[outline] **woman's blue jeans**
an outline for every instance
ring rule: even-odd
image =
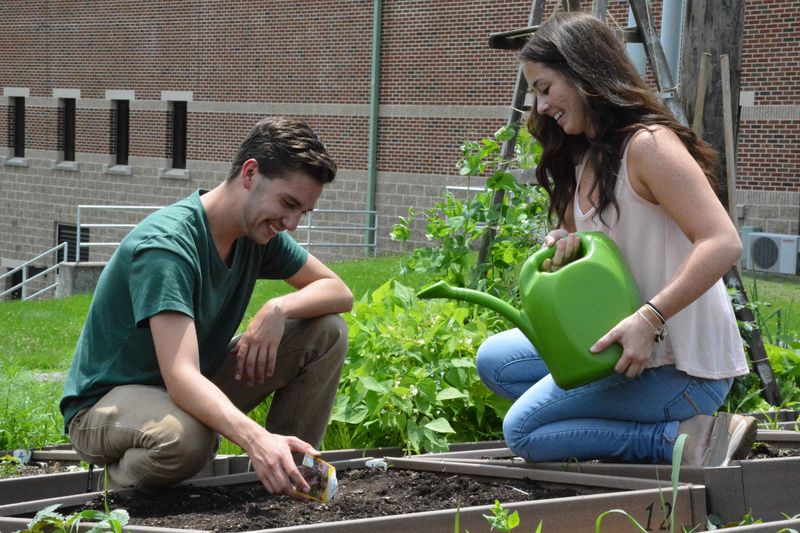
[[[713,380],[694,377],[679,371],[672,365],[649,369],[633,379],[617,374],[571,390],[560,389],[554,382],[542,359],[527,338],[517,328],[491,336],[478,348],[477,369],[482,380],[494,393],[515,401],[504,419],[503,430],[506,443],[513,452],[531,461],[614,459],[630,462],[670,463],[680,421],[702,414],[712,415],[724,401],[732,384],[731,378]]]

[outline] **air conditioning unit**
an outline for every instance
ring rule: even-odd
[[[798,253],[800,253],[800,236],[758,232],[751,232],[749,236],[747,260],[746,265],[749,270],[772,272],[786,274],[796,274],[798,270]]]

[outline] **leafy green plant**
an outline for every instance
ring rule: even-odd
[[[7,454],[7,455],[0,457],[0,479],[14,476],[15,475],[20,464],[20,460],[16,457]]]
[[[79,531],[83,520],[96,522],[86,533],[96,533],[107,532],[122,533],[124,526],[129,522],[129,513],[123,509],[109,510],[107,489],[104,493],[104,511],[85,510],[66,516],[56,511],[62,504],[53,504],[39,511],[29,523],[26,529],[20,530],[14,533],[71,533]],[[107,487],[107,472],[104,471],[105,479]]]
[[[763,523],[763,520],[754,518],[749,511],[741,520],[732,522],[725,522],[719,517],[712,514],[707,517],[706,529],[709,531],[731,528],[741,526],[759,524]]]
[[[771,365],[774,379],[778,385],[782,401],[780,408],[788,409],[797,406],[800,401],[800,347],[792,348],[786,348],[765,343],[764,346]],[[728,412],[768,412],[776,406],[771,406],[763,399],[761,385],[757,375],[753,372],[747,375],[735,378],[725,408]]]
[[[481,383],[474,365],[476,348],[487,335],[506,326],[490,313],[476,307],[468,308],[447,300],[418,300],[413,290],[396,281],[389,281],[355,304],[348,318],[350,345],[333,411],[329,434],[351,439],[335,443],[340,447],[395,446],[399,444],[411,452],[444,450],[450,440],[471,441],[499,437],[502,419],[510,402],[496,397]],[[332,442],[326,438],[326,446]]]
[[[499,129],[492,138],[465,142],[462,147],[462,158],[457,165],[461,174],[471,179],[481,177],[486,179],[486,188],[464,201],[448,191],[435,206],[426,212],[426,236],[435,246],[416,249],[406,260],[403,272],[428,272],[457,286],[481,289],[502,297],[513,299],[517,291],[517,270],[520,264],[540,246],[540,241],[547,229],[547,197],[539,187],[520,183],[515,177],[512,171],[530,169],[540,156],[540,148],[525,129],[515,125]],[[393,239],[403,241],[409,239],[416,214],[409,209],[409,217],[400,217],[391,234]],[[483,240],[488,231],[496,232],[483,265],[477,265],[473,252]],[[501,152],[502,143],[511,139],[518,129],[515,157],[510,161],[504,161]],[[503,202],[494,204],[494,191],[503,191]]]
[[[491,530],[496,530],[503,532],[508,532],[519,526],[520,522],[519,514],[516,510],[512,513],[502,507],[499,500],[495,500],[494,507],[491,509],[492,515],[483,515],[491,526]]]
[[[794,302],[790,300],[785,307],[776,306],[760,298],[759,281],[754,278],[750,292],[754,314],[757,324],[762,336],[768,343],[782,347],[789,348],[800,341],[797,332],[792,331],[790,327]]]

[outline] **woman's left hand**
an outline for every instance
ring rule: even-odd
[[[623,352],[614,369],[617,373],[624,373],[628,378],[633,378],[642,373],[653,352],[655,341],[652,329],[638,314],[634,313],[621,321],[612,329],[595,343],[589,350],[593,353],[599,353],[617,341],[623,348]]]

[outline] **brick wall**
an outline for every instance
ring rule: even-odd
[[[11,155],[9,97],[0,97],[0,269],[53,246],[56,222],[75,223],[77,204],[165,205],[201,187],[211,188],[227,175],[229,163],[241,139],[257,120],[269,114],[291,114],[307,120],[329,147],[341,170],[338,179],[322,194],[320,209],[366,209],[370,79],[373,2],[368,0],[270,1],[255,10],[251,5],[196,1],[59,2],[14,0],[0,3],[0,29],[5,49],[0,58],[0,87],[23,87],[31,90],[26,113],[26,168],[1,163]],[[460,1],[385,0],[382,19],[380,102],[376,192],[379,252],[399,251],[400,247],[387,238],[392,224],[412,206],[418,211],[431,207],[447,185],[464,185],[455,168],[462,141],[487,136],[505,122],[517,69],[516,52],[488,49],[488,34],[525,26],[532,3],[528,0],[486,0]],[[798,232],[797,216],[791,209],[798,201],[798,100],[799,42],[796,23],[800,5],[792,0],[751,0],[747,2],[741,90],[755,92],[755,104],[741,111],[738,202],[753,203],[742,222],[769,219],[771,207],[785,232]],[[171,155],[169,104],[161,99],[161,91],[191,91],[187,124],[187,175],[183,180],[162,176]],[[108,174],[104,168],[113,161],[114,114],[106,90],[134,91],[130,115],[130,175]],[[80,89],[76,112],[76,170],[56,169],[60,158],[59,101],[51,96],[56,88]],[[609,24],[627,27],[627,2],[609,1]],[[324,259],[363,255],[362,248],[313,248]],[[333,232],[323,238],[352,243],[364,237],[363,233]],[[423,224],[417,225],[412,243],[425,244]],[[654,25],[660,25],[661,1],[655,1],[652,14]],[[560,8],[557,0],[548,1],[546,14]],[[93,260],[109,252],[93,248]],[[112,215],[133,222],[136,214]],[[324,215],[337,224],[343,215]],[[92,240],[104,237],[98,229]]]
[[[800,19],[800,4],[796,2],[763,2],[747,2],[743,50],[743,68],[741,84],[742,91],[752,91],[755,106],[746,113],[740,129],[738,148],[737,186],[744,191],[775,191],[793,193],[796,199],[800,190],[800,112],[796,111],[800,103],[800,31],[797,26]],[[798,234],[798,217],[794,216],[794,223],[782,228]],[[776,218],[781,218],[781,209],[776,206],[773,213]]]

